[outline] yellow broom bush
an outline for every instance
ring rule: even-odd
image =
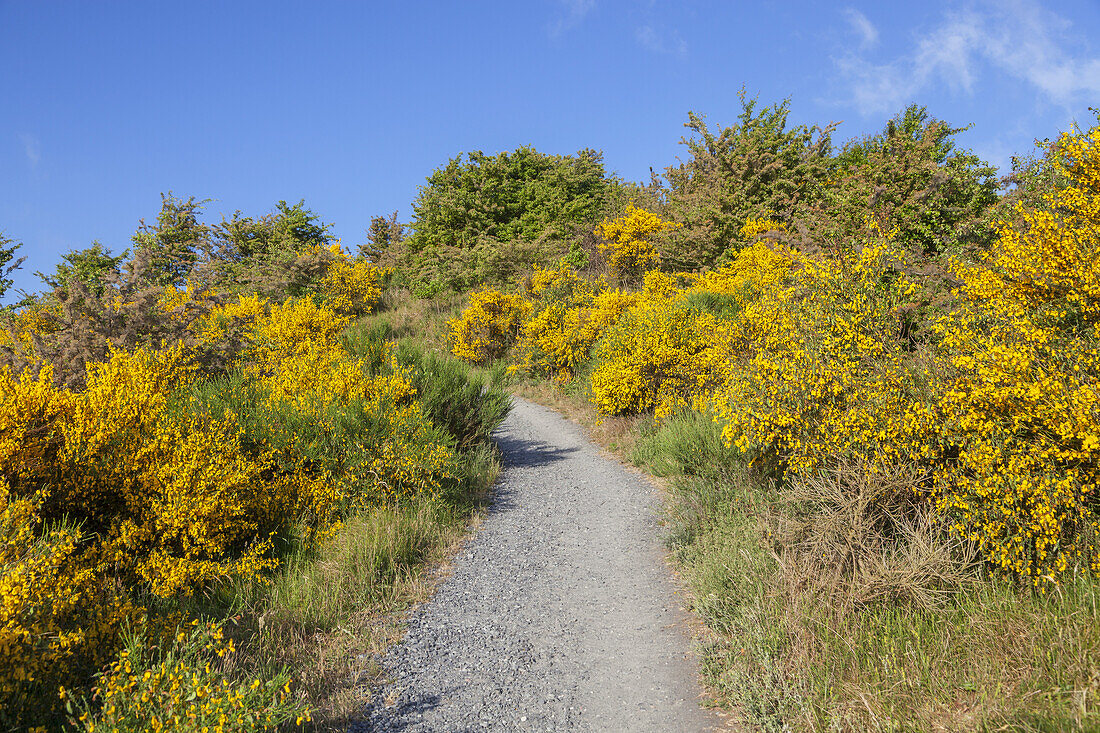
[[[238,340],[234,376],[214,383],[204,380],[194,362],[193,344],[111,351],[106,362],[89,364],[81,391],[57,386],[49,364],[14,375],[10,368],[0,369],[0,564],[4,571],[0,615],[0,711],[30,711],[4,720],[4,725],[21,725],[58,702],[58,685],[74,686],[117,653],[123,623],[138,623],[149,614],[133,600],[149,594],[168,599],[192,596],[230,578],[259,577],[276,566],[272,537],[297,533],[306,544],[327,536],[346,512],[401,501],[418,494],[438,494],[461,481],[461,467],[450,437],[430,423],[418,401],[410,372],[390,355],[380,366],[346,353],[338,337],[350,319],[345,306],[305,297],[276,304],[255,296],[243,296],[188,321],[199,346]],[[202,294],[174,288],[163,297],[169,316]]]
[[[642,299],[639,294],[625,292],[619,289],[610,289],[600,280],[564,291],[559,288],[549,288],[541,291],[543,296],[568,294],[561,300],[547,298],[536,306],[534,315],[525,322],[517,349],[521,359],[519,367],[529,373],[554,376],[560,381],[566,382],[572,379],[578,367],[590,359],[591,350],[604,329],[618,321],[621,316]]]
[[[60,309],[53,303],[35,303],[5,316],[6,323],[0,322],[0,347],[8,347],[20,353],[30,356],[35,353],[35,336],[49,335],[56,332],[60,326],[58,319]]]
[[[897,309],[909,300],[916,286],[897,270],[901,256],[886,239],[868,242],[860,251],[799,258],[790,286],[767,289],[746,305],[737,322],[737,343],[744,352],[730,357],[737,365],[714,397],[727,441],[785,465],[795,475],[808,475],[836,457],[908,461],[929,454],[928,375],[899,338]]]
[[[612,271],[621,276],[630,275],[657,265],[660,261],[660,254],[654,245],[652,239],[656,235],[680,225],[663,219],[654,213],[628,203],[626,211],[620,218],[603,220],[595,229],[595,233],[601,238],[600,247],[605,254]]]
[[[485,289],[472,294],[466,307],[459,318],[447,322],[450,332],[448,338],[452,353],[459,358],[472,364],[485,364],[501,358],[512,347],[530,310],[529,302],[520,297],[490,289]]]
[[[330,265],[328,271],[320,283],[320,293],[327,306],[343,316],[357,316],[372,312],[381,299],[382,292],[381,287],[382,273],[375,265],[365,260],[352,259],[340,252],[335,262]]]
[[[761,217],[749,217],[742,226],[739,231],[740,237],[745,241],[750,243],[758,240],[759,237],[770,232],[787,232],[787,226],[770,215]]]
[[[975,544],[992,567],[1043,588],[1066,574],[1100,567],[1096,486],[1100,477],[1100,253],[1100,126],[1087,132],[1063,135],[1053,150],[1048,163],[1067,186],[1046,195],[1039,207],[1017,206],[1014,223],[1003,225],[992,250],[978,264],[954,262],[954,275],[960,283],[954,305],[935,322],[931,340],[915,348],[901,334],[902,309],[921,296],[918,284],[904,275],[906,263],[900,244],[872,230],[859,251],[795,257],[789,286],[768,289],[746,305],[737,323],[730,376],[715,396],[727,441],[774,460],[792,476],[809,476],[839,460],[860,459],[864,466],[917,465],[928,475],[926,490],[943,522],[960,538]]]
[[[280,523],[285,487],[276,482],[271,498],[258,496],[253,488],[261,482],[262,467],[247,459],[239,450],[237,428],[230,416],[212,422],[178,416],[168,403],[169,392],[190,379],[180,346],[166,351],[113,352],[110,362],[90,367],[86,391],[74,395],[42,381],[48,370],[37,380],[0,375],[0,393],[9,396],[5,401],[65,406],[63,410],[40,410],[37,420],[23,420],[18,430],[9,433],[9,443],[0,458],[0,471],[20,495],[31,495],[48,486],[41,505],[48,518],[70,517],[83,523],[85,532],[96,532],[97,539],[81,556],[98,572],[107,572],[127,582],[143,582],[159,596],[189,593],[211,581],[231,575],[249,575],[271,566],[265,555],[267,533]]]
[[[788,280],[794,255],[759,241],[741,251],[732,262],[720,269],[698,275],[684,273],[672,274],[651,270],[645,274],[643,292],[629,296],[630,303],[607,329],[595,352],[596,366],[590,379],[594,403],[605,413],[620,414],[653,410],[659,418],[686,407],[701,408],[710,401],[713,390],[724,384],[739,347],[749,337],[736,313],[761,292]]]
[[[119,656],[101,676],[95,691],[99,706],[90,705],[83,697],[68,691],[61,692],[71,710],[70,721],[78,729],[87,731],[104,730],[165,732],[172,731],[218,731],[225,733],[272,730],[287,724],[301,725],[311,719],[309,709],[293,698],[289,674],[284,670],[269,678],[238,681],[228,679],[222,671],[236,651],[233,641],[226,639],[220,625],[195,622],[191,626],[177,631],[165,650],[151,647],[144,633],[131,631]]]
[[[1100,511],[1097,490],[1100,482],[1100,124],[1086,132],[1062,135],[1055,146],[1048,164],[1068,185],[1045,196],[1040,208],[1016,207],[1020,224],[1003,226],[992,250],[979,265],[956,264],[961,305],[939,323],[938,330],[952,367],[941,398],[945,434],[959,456],[940,470],[936,490],[937,507],[952,517],[956,533],[980,544],[986,557],[998,568],[1045,586],[1069,570],[1100,569]]]
[[[628,312],[604,333],[594,352],[595,367],[590,378],[592,398],[597,407],[606,414],[627,414],[653,410],[658,418],[700,403],[719,382],[724,370],[721,347],[725,325],[712,314],[694,309],[679,299],[654,298],[645,300]]]
[[[12,497],[7,486],[0,483],[0,645],[0,721],[8,728],[21,722],[20,709],[29,706],[43,687],[56,686],[61,681],[57,672],[72,665],[73,658],[84,641],[84,633],[65,622],[85,605],[84,597],[93,581],[91,570],[82,566],[74,557],[80,532],[72,527],[51,529],[42,527],[34,499]]]
[[[698,276],[686,291],[691,292],[705,292],[732,296],[739,307],[744,307],[762,293],[782,285],[791,278],[791,268],[795,263],[795,254],[786,248],[763,241],[756,241],[742,249],[731,262],[721,267]]]

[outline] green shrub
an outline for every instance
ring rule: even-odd
[[[601,153],[584,149],[573,156],[547,155],[525,146],[513,151],[490,155],[477,151],[455,158],[431,173],[413,205],[412,234],[402,243],[403,253],[398,257],[400,268],[408,273],[412,289],[424,298],[446,290],[469,289],[479,284],[498,285],[517,277],[534,264],[555,260],[569,249],[568,240],[589,230],[600,220],[624,184],[604,171]]]
[[[735,124],[712,131],[703,118],[690,112],[687,126],[694,136],[683,141],[690,155],[686,162],[668,168],[664,174],[668,182],[668,215],[682,227],[670,231],[659,248],[668,267],[687,270],[712,266],[741,241],[740,230],[750,218],[777,217],[780,222],[790,222],[815,200],[828,176],[831,150],[831,126],[824,129],[801,125],[788,128],[789,100],[761,108],[742,94],[742,111]]]
[[[69,695],[67,702],[77,727],[90,732],[99,729],[120,732],[219,730],[229,732],[266,731],[284,724],[300,724],[311,719],[309,709],[293,698],[289,675],[285,669],[268,679],[236,680],[226,676],[225,671],[235,651],[234,642],[225,640],[220,625],[196,623],[192,627],[179,631],[170,645],[163,649],[149,644],[141,630],[125,634],[125,646],[114,663],[100,675],[92,702]]]
[[[465,449],[488,444],[492,432],[510,410],[511,398],[503,390],[487,385],[485,378],[457,360],[443,357],[408,344],[402,344],[395,355],[398,362],[412,368],[412,380],[425,413],[429,418],[452,436],[459,448]]]
[[[722,428],[711,413],[686,410],[674,414],[656,424],[636,444],[632,458],[636,463],[646,466],[658,476],[694,476],[715,480],[722,474],[744,467],[741,451],[728,445],[722,436]]]

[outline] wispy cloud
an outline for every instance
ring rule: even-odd
[[[916,39],[912,50],[886,63],[873,63],[864,56],[869,37],[851,9],[845,14],[861,41],[859,52],[850,52],[835,60],[842,78],[851,91],[852,100],[864,114],[892,111],[933,85],[944,84],[957,93],[971,94],[982,70],[986,66],[1032,86],[1053,103],[1068,107],[1083,98],[1100,95],[1100,59],[1072,55],[1068,50],[1074,47],[1070,22],[1043,7],[1035,0],[1009,0],[1003,3],[978,2],[961,9],[949,11],[932,31]]]
[[[645,49],[655,53],[664,54],[685,55],[687,51],[687,43],[675,29],[664,31],[652,24],[645,24],[635,28],[635,39]]]
[[[596,0],[558,0],[561,7],[561,15],[550,25],[549,32],[551,37],[559,36],[564,32],[580,25],[596,5]]]
[[[29,165],[32,170],[37,169],[39,163],[41,158],[39,140],[34,136],[27,133],[22,133],[18,136],[21,143]]]
[[[861,40],[861,48],[869,48],[877,44],[879,33],[875,25],[861,12],[853,8],[849,7],[844,12],[845,17]]]

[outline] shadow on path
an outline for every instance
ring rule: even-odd
[[[544,443],[527,440],[506,435],[495,436],[495,441],[503,455],[505,466],[532,467],[538,467],[562,460],[581,449],[580,447],[559,448]]]
[[[367,714],[373,708],[377,710],[384,710],[387,717],[384,726],[372,727],[366,730],[404,731],[422,726],[422,716],[436,708],[447,694],[453,692],[455,687],[435,693],[425,694],[406,700],[399,700],[394,706],[387,706],[384,701],[373,697],[364,710]],[[362,722],[361,717],[354,722]]]
[[[565,459],[582,449],[578,446],[565,448],[557,447],[538,441],[525,439],[506,434],[496,434],[493,439],[502,455],[504,468],[528,468],[546,466]],[[487,510],[491,514],[516,508],[514,493],[510,483],[504,479],[504,474],[494,487],[489,497]]]

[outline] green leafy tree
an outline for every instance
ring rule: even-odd
[[[108,281],[119,276],[122,262],[129,254],[128,250],[117,256],[111,254],[110,249],[105,248],[97,240],[91,246],[82,250],[73,250],[61,256],[62,261],[56,265],[54,273],[47,275],[40,272],[35,274],[50,288],[68,288],[74,281],[78,281],[98,294],[102,293]]]
[[[330,233],[332,225],[323,222],[316,213],[305,207],[303,199],[292,206],[281,200],[276,205],[275,211],[258,218],[244,216],[238,209],[229,220],[224,219],[212,229],[214,259],[227,263],[243,263],[289,256],[313,246],[326,247],[334,240]]]
[[[276,296],[290,292],[297,294],[309,288],[310,283],[323,275],[332,257],[325,249],[335,240],[330,232],[332,225],[325,222],[301,200],[293,206],[279,200],[274,211],[257,218],[245,216],[239,211],[211,228],[211,243],[209,257],[202,265],[208,279],[225,291],[254,291]]]
[[[377,261],[382,259],[405,239],[405,229],[403,224],[398,221],[398,212],[394,211],[390,216],[373,216],[366,233],[367,241],[358,247],[358,255]]]
[[[686,126],[693,134],[682,140],[691,157],[665,171],[667,216],[682,226],[669,232],[668,241],[660,246],[665,264],[677,269],[694,269],[711,266],[721,258],[738,250],[742,244],[739,232],[750,218],[769,218],[782,223],[790,222],[819,198],[830,167],[832,126],[823,128],[800,125],[788,128],[789,99],[764,108],[741,93],[742,110],[735,125],[711,131],[703,118],[691,112]]]
[[[186,281],[202,255],[209,247],[210,228],[198,220],[198,216],[206,201],[197,201],[193,196],[185,200],[177,198],[170,192],[162,195],[162,206],[155,224],[147,224],[143,219],[138,230],[132,237],[134,258],[130,261],[131,272],[139,274],[147,283],[158,286],[178,285]]]
[[[15,270],[20,268],[26,257],[16,258],[16,252],[23,244],[6,236],[0,230],[0,299],[2,299],[14,283],[10,276]]]
[[[882,133],[849,142],[836,156],[828,184],[815,212],[803,222],[815,239],[833,244],[846,242],[866,231],[867,219],[873,219],[880,229],[925,255],[987,247],[993,238],[992,212],[999,199],[1000,184],[995,168],[968,151],[958,148],[953,137],[969,128],[953,127],[929,115],[925,107],[911,105],[888,122]]]
[[[333,238],[330,232],[332,225],[321,221],[320,216],[311,210],[305,207],[303,198],[297,203],[291,206],[285,201],[281,200],[277,202],[274,217],[274,223],[276,231],[296,243],[297,247],[304,248],[314,246],[326,246],[332,242]]]
[[[571,225],[597,221],[607,196],[610,183],[604,171],[601,154],[592,150],[582,150],[575,156],[545,155],[530,147],[521,147],[514,151],[490,156],[478,151],[468,154],[465,161],[460,155],[432,173],[413,204],[414,217],[408,245],[415,250],[436,245],[471,247],[484,235],[504,241],[519,239],[533,240],[548,233],[566,234]]]
[[[534,262],[547,261],[567,251],[569,238],[591,229],[601,218],[620,183],[604,171],[601,153],[588,149],[567,156],[543,154],[530,147],[524,147],[490,156],[478,151],[454,158],[430,175],[413,205],[412,233],[403,244],[402,270],[409,274],[418,291],[428,294],[444,289],[465,288],[480,282],[498,283],[513,277]]]

